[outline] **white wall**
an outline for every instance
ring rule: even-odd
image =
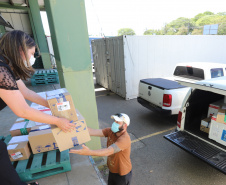
[[[138,93],[138,86],[140,79],[172,76],[174,68],[177,63],[184,62],[205,62],[226,63],[226,36],[214,35],[216,36],[206,35],[200,35],[194,36],[190,35],[167,36],[158,35],[154,36],[124,36],[124,57],[126,72],[125,70],[126,82],[126,99],[132,99],[137,97]]]

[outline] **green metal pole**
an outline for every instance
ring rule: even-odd
[[[34,25],[34,23],[32,17],[31,12],[32,11],[28,10],[28,13],[31,26],[33,35],[34,38],[36,43],[38,44],[38,41],[36,31]]]
[[[66,87],[71,94],[76,108],[80,109],[79,110],[85,118],[88,126],[95,129],[99,128],[96,102],[94,88],[92,71],[90,51],[85,8],[84,0],[69,0],[65,1],[59,0],[45,0],[45,6],[48,18],[53,46],[60,80],[61,87]],[[86,144],[93,149],[97,149],[101,148],[100,139],[97,137],[92,137],[91,141]]]
[[[41,54],[42,59],[43,63],[45,69],[47,69],[51,68],[51,63],[50,58],[49,51],[46,38],[44,32],[44,31],[41,19],[40,11],[39,7],[38,2],[37,0],[29,0],[29,5],[30,9],[29,16],[32,20],[31,22],[31,26],[33,23],[34,32],[34,36],[36,37]]]

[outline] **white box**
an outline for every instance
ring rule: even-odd
[[[207,117],[214,116],[212,115],[216,116],[220,107],[224,104],[224,99],[220,100],[216,102],[214,102],[210,104],[209,103],[209,107]]]
[[[211,120],[211,124],[209,134],[209,138],[214,140],[219,143],[225,146],[226,146],[226,124],[221,123],[217,122],[216,121],[216,116],[213,116]]]

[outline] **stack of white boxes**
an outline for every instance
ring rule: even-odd
[[[210,104],[209,107],[208,114],[206,119],[202,120],[200,128],[203,131],[209,133],[209,138],[225,146],[226,146],[226,102],[223,101],[225,100],[221,100]]]
[[[200,130],[204,132],[209,133],[209,132],[211,125],[211,117],[213,116],[217,116],[218,111],[222,105],[223,103],[224,105],[224,100],[222,100],[209,104],[208,112],[207,116],[208,117],[202,120],[201,121]]]

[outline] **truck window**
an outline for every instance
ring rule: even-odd
[[[177,76],[191,79],[198,80],[203,80],[204,78],[204,71],[203,69],[185,66],[177,66],[174,72],[174,75]]]
[[[224,76],[223,72],[223,68],[214,68],[210,70],[211,72],[211,78],[214,78]]]

